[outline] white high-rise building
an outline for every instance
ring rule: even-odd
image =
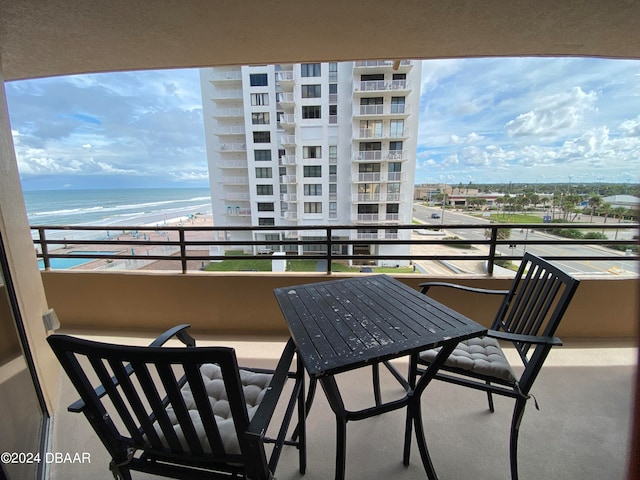
[[[267,232],[232,232],[232,239],[265,241],[286,240],[295,234],[300,239],[312,239],[319,234],[311,230],[278,231],[278,226],[345,225],[357,227],[333,232],[334,236],[355,239],[401,239],[410,236],[410,230],[394,229],[394,225],[411,223],[420,94],[421,62],[403,61],[365,61],[357,62],[322,63],[206,68],[200,71],[203,102],[204,123],[212,196],[214,224],[239,226],[274,225],[274,230]],[[358,248],[357,253],[408,255],[408,245],[371,245]],[[301,247],[305,252],[322,249],[322,245],[308,245]],[[388,260],[379,264],[406,265],[408,261]],[[345,246],[339,246],[340,253],[353,253]]]

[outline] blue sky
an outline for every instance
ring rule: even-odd
[[[581,58],[482,58],[423,61],[416,182],[478,183],[499,182],[639,182],[640,165],[640,61]],[[145,187],[208,187],[208,177],[198,70],[165,70],[83,75],[6,83],[6,89],[19,170],[25,189]]]

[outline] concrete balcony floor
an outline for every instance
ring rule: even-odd
[[[533,390],[540,406],[539,412],[530,400],[521,426],[519,463],[521,479],[626,480],[629,433],[633,405],[632,392],[637,354],[634,342],[629,340],[565,340],[565,346],[553,350]],[[424,424],[432,460],[441,479],[509,480],[508,439],[513,400],[495,397],[496,413],[489,413],[484,393],[434,381],[426,390],[422,400]],[[402,466],[402,451],[404,414],[402,410],[358,422],[350,422],[347,427],[347,479],[368,479],[374,478],[417,479],[426,478],[414,439],[411,466]],[[61,374],[61,395],[54,419],[51,450],[58,452],[90,452],[91,463],[51,465],[50,479],[91,478],[112,478],[108,468],[108,456],[83,416],[66,412],[66,406],[77,398],[66,376]],[[304,478],[298,472],[297,451],[285,447],[276,474],[279,480],[305,479],[310,480],[331,479],[334,475],[335,447],[335,427],[333,415],[320,388],[308,419],[308,468]],[[195,335],[200,345],[224,344],[236,348],[240,361],[247,366],[274,365],[284,344],[282,339],[258,338],[252,340],[221,338],[215,340]],[[339,375],[338,380],[348,408],[356,409],[372,405],[371,377],[370,368]],[[140,335],[115,337],[84,335],[80,332],[66,332],[103,341],[145,345],[152,339]],[[383,397],[388,400],[402,395],[402,390],[391,376],[383,374]],[[157,478],[152,476],[133,472],[133,479]],[[397,365],[405,371],[406,362],[398,360]],[[507,350],[508,357],[515,352]]]

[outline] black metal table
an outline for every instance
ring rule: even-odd
[[[389,276],[375,275],[279,288],[274,292],[301,358],[312,381],[318,380],[335,415],[337,428],[336,479],[343,480],[345,475],[346,423],[351,420],[360,420],[401,408],[407,407],[403,463],[408,466],[413,425],[424,468],[430,480],[437,477],[429,456],[423,431],[420,404],[421,394],[459,341],[485,334],[486,328]],[[442,346],[440,353],[414,386],[405,381],[406,396],[383,404],[376,393],[376,406],[356,411],[347,411],[333,375],[369,365],[374,365],[374,375],[380,362],[407,355],[418,355],[419,351]]]

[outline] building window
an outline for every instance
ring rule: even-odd
[[[321,118],[321,107],[319,106],[302,106],[302,118],[305,119],[317,119]]]
[[[338,85],[334,83],[330,83],[332,84],[329,84],[329,94],[337,94],[338,92]]]
[[[303,169],[303,176],[308,178],[315,177],[321,177],[322,175],[322,167],[320,166],[304,166]]]
[[[301,64],[301,77],[317,77],[321,76],[321,63],[310,63],[308,64]]]
[[[360,105],[364,106],[369,105],[382,105],[383,103],[383,97],[368,97],[366,98],[361,98],[360,101]]]
[[[257,132],[253,132],[253,142],[256,143],[270,143],[270,132],[268,131],[259,131]]]
[[[359,204],[358,207],[358,214],[376,214],[378,213],[379,205],[377,204]]]
[[[329,81],[334,82],[338,81],[337,80],[338,74],[338,69],[337,62],[330,62],[329,65]]]
[[[320,202],[304,202],[304,213],[322,213],[322,203]]]
[[[405,111],[405,97],[392,97],[391,102],[391,113],[404,113]]]
[[[332,183],[330,184],[329,185],[329,193],[332,194],[337,194],[337,184],[333,183]]]
[[[322,195],[322,184],[304,184],[304,195],[307,196],[318,196]]]
[[[258,225],[261,226],[268,226],[275,225],[275,219],[273,218],[258,218]]]
[[[329,146],[329,159],[332,160],[336,160],[337,158],[337,146],[333,145],[334,146]]]
[[[255,168],[256,178],[272,178],[272,168],[270,167],[257,167]]]
[[[404,120],[391,120],[390,123],[390,136],[393,137],[400,137],[404,136]]]
[[[320,98],[321,96],[321,85],[303,85],[301,86],[302,92],[302,98]]]
[[[388,165],[388,172],[392,173],[393,172],[401,172],[401,165],[403,165],[399,162],[390,162]]]
[[[378,163],[362,163],[360,164],[359,165],[359,173],[375,173],[380,172],[380,164]]]
[[[251,105],[254,106],[265,106],[269,105],[268,94],[269,93],[253,93],[250,95],[251,101]]]
[[[272,159],[272,154],[271,150],[255,150],[254,153],[254,160],[257,161],[271,161]]]
[[[361,137],[366,138],[382,138],[382,120],[360,120],[360,133]]]
[[[371,184],[369,183],[358,183],[358,193],[362,196],[378,195],[380,192],[380,184],[376,183]]]
[[[252,124],[256,125],[261,124],[269,124],[270,122],[270,117],[269,112],[255,112],[253,113],[252,114]]]
[[[389,144],[389,150],[392,151],[402,151],[403,147],[403,142],[401,141],[390,141]]]
[[[320,146],[304,146],[303,149],[303,158],[321,158],[322,154]]]
[[[390,194],[399,194],[401,189],[401,183],[388,183],[387,186],[387,193]]]
[[[336,124],[337,122],[337,105],[329,105],[329,123],[332,124]]]
[[[387,204],[386,210],[388,214],[398,214],[399,212],[399,204]]]
[[[273,195],[273,185],[256,185],[256,194],[259,195]]]
[[[259,203],[261,202],[257,203],[257,210],[261,212],[268,211],[274,211],[274,203]]]
[[[263,74],[250,74],[250,85],[253,86],[267,86],[268,84],[268,78],[266,73],[261,73]]]

